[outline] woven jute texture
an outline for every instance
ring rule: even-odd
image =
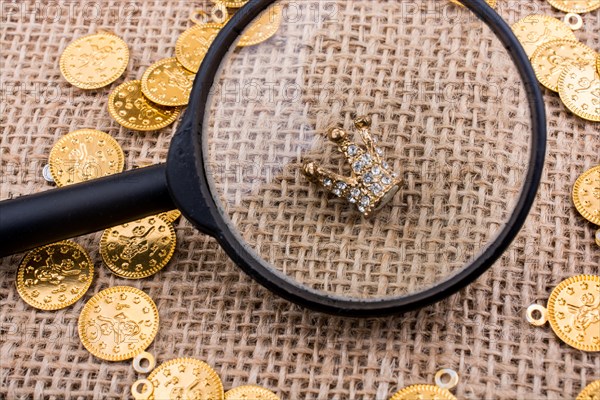
[[[281,271],[308,286],[342,295],[373,297],[400,295],[427,287],[454,272],[484,249],[506,222],[521,189],[531,138],[526,99],[515,68],[496,38],[475,18],[444,1],[288,2],[294,10],[275,37],[261,46],[237,50],[219,75],[208,120],[212,135],[205,141],[212,183],[224,210],[249,246]],[[100,233],[74,239],[90,252],[98,272],[85,298],[65,310],[50,312],[34,310],[19,298],[14,283],[21,255],[0,259],[0,398],[128,398],[131,384],[140,377],[128,362],[103,362],[85,351],[77,335],[77,318],[86,300],[107,286],[130,285],[142,289],[156,301],[162,323],[150,350],[162,362],[178,357],[197,357],[215,368],[227,389],[246,383],[264,385],[286,399],[385,399],[407,384],[432,383],[438,369],[453,368],[460,376],[456,397],[474,399],[572,399],[589,382],[600,378],[600,355],[581,352],[562,344],[548,326],[535,329],[525,321],[525,310],[531,303],[544,304],[552,288],[565,278],[582,273],[599,274],[600,252],[593,239],[595,227],[583,221],[570,202],[571,186],[582,172],[600,162],[600,128],[569,114],[556,95],[545,91],[549,130],[549,150],[540,192],[526,225],[505,255],[475,283],[445,301],[402,316],[362,320],[327,316],[295,306],[263,289],[232,264],[213,239],[200,234],[186,221],[177,222],[178,251],[169,265],[155,276],[138,282],[119,279],[104,266],[98,251]],[[152,133],[131,132],[110,119],[106,103],[110,90],[126,79],[139,79],[147,67],[159,59],[173,56],[176,39],[190,25],[189,16],[207,2],[173,1],[1,2],[0,200],[51,189],[40,175],[52,145],[63,135],[79,128],[95,128],[109,133],[124,147],[127,169],[165,161],[174,126]],[[344,175],[351,169],[323,135],[331,125],[341,125],[351,133],[353,114],[373,114],[373,128],[388,159],[404,180],[402,192],[373,220],[363,220],[342,201],[327,196],[298,173],[303,159],[311,158]],[[104,90],[84,91],[71,87],[59,74],[58,57],[73,39],[100,30],[112,30],[129,44],[132,57],[124,77]],[[563,17],[544,1],[499,2],[497,9],[510,24],[533,12]],[[584,28],[575,34],[581,41],[600,51],[598,11],[584,15]]]

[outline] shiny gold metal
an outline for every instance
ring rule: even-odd
[[[588,170],[579,177],[574,186],[572,195],[575,206],[579,213],[586,219],[596,225],[600,225],[600,165]]]
[[[573,31],[580,30],[583,26],[583,21],[582,17],[578,14],[574,13],[570,13],[566,14],[563,20]]]
[[[272,37],[280,28],[282,21],[282,9],[280,5],[274,5],[265,10],[263,14],[245,30],[238,41],[237,45],[242,47],[255,45],[265,41]]]
[[[100,243],[100,253],[104,261],[111,271],[121,277],[129,279],[140,279],[148,277],[158,272],[169,262],[173,255],[176,247],[176,237],[174,229],[171,223],[164,220],[158,216],[151,216],[140,220],[105,230]]]
[[[459,379],[458,374],[454,371],[450,369],[443,369],[438,372],[435,377],[436,385],[424,385],[422,384],[409,386],[401,390],[393,395],[390,400],[457,400],[455,396],[449,391],[458,385]],[[448,382],[444,382],[445,375],[449,377]]]
[[[239,399],[248,400],[282,400],[276,394],[262,387],[254,385],[247,385],[243,386],[237,387],[226,392],[224,396],[224,400],[241,400]]]
[[[204,362],[195,359],[187,358],[179,358],[164,363],[152,371],[148,378],[153,386],[153,397],[156,399],[199,399],[224,400],[224,392],[222,383],[216,372]]]
[[[595,234],[595,241],[598,246],[600,246],[600,229],[598,229]]]
[[[156,366],[156,358],[150,353],[145,351],[134,357],[133,362],[133,367],[135,371],[139,373],[144,374],[151,372]],[[142,363],[145,359],[148,363],[146,367],[142,367]]]
[[[538,47],[545,43],[553,40],[562,39],[577,41],[576,37],[572,30],[563,22],[555,18],[544,15],[530,15],[520,20],[511,27],[513,31],[523,46],[527,54],[530,58]]]
[[[575,114],[587,120],[596,122],[600,122],[600,75],[593,63],[589,65],[571,65],[565,68],[561,74],[559,80],[558,88],[561,99],[567,108]]]
[[[132,395],[135,400],[150,400],[154,392],[154,388],[151,382],[147,379],[142,379],[135,382],[132,386],[131,391]]]
[[[528,319],[533,325],[540,326],[545,322],[546,315],[554,332],[563,342],[577,349],[589,352],[595,352],[600,351],[600,276],[590,275],[579,275],[568,279],[560,283],[551,293],[546,309],[539,306],[538,311],[542,312],[542,318],[530,320],[530,307],[528,311]]]
[[[158,311],[155,304],[147,294],[136,288],[122,286],[118,286],[101,291],[90,299],[85,305],[79,317],[78,330],[80,338],[85,348],[96,357],[110,361],[121,361],[133,358],[145,350],[152,342],[158,330],[159,322]]]
[[[121,125],[127,128],[142,131],[152,131],[164,128],[176,121],[183,109],[179,107],[166,107],[153,103],[144,96],[141,89],[141,80],[134,80],[122,84],[115,89],[109,97],[108,109],[112,117]]]
[[[545,43],[538,47],[531,57],[531,61],[538,80],[547,88],[558,93],[558,84],[561,73],[567,67],[573,64],[580,65],[594,65],[596,58],[596,52],[581,42],[561,39]]]
[[[233,8],[235,9],[243,7],[250,0],[213,0],[213,3],[225,5],[228,8]]]
[[[216,3],[216,4],[211,10],[211,15],[212,21],[218,24],[223,24],[227,22],[230,17],[229,13],[226,6],[225,5],[220,3]]]
[[[57,310],[70,306],[81,298],[88,290],[93,280],[94,268],[91,258],[83,248],[74,242],[64,241],[39,248],[28,252],[18,267],[16,284],[18,293],[25,302],[36,308],[44,310]]]
[[[212,23],[197,25],[188,29],[181,35],[177,41],[175,51],[177,59],[182,66],[193,73],[197,72],[203,59],[210,46],[222,27],[222,25]]]
[[[175,223],[181,216],[182,215],[180,211],[178,210],[174,210],[159,214],[158,216],[164,220],[171,223]]]
[[[73,85],[82,89],[97,89],[108,85],[118,79],[126,69],[129,61],[129,51],[126,43],[116,35],[105,32],[84,36],[71,43],[62,54],[60,60],[60,70],[65,79]]]
[[[533,304],[528,307],[527,312],[526,318],[529,323],[535,326],[542,326],[548,321],[547,317],[548,317],[547,309],[541,305]],[[539,314],[539,318],[535,316],[536,313]]]
[[[600,0],[547,0],[555,9],[569,13],[576,13],[578,14],[590,12],[600,8]]]
[[[91,129],[82,129],[70,133],[62,137],[53,147],[50,153],[49,162],[51,174],[56,184],[60,187],[82,182],[122,172],[124,168],[124,154],[119,144],[109,135],[103,132]]]
[[[155,103],[165,106],[183,106],[188,104],[190,95],[194,80],[195,74],[187,70],[178,62],[176,58],[167,58],[159,61],[150,66],[144,74],[142,78],[142,92],[148,99]]]
[[[599,53],[596,60],[596,65],[597,71],[600,75],[600,53]]]
[[[398,191],[402,181],[383,158],[383,150],[377,146],[370,133],[371,121],[369,117],[359,117],[355,122],[355,126],[359,131],[365,147],[350,141],[348,133],[337,127],[329,131],[329,139],[338,146],[338,151],[343,153],[351,167],[351,177],[346,177],[325,169],[314,162],[305,162],[303,169],[303,173],[311,182],[319,184],[327,191],[355,205],[360,213],[367,217],[384,207]]]
[[[575,400],[599,400],[600,398],[600,380],[596,380],[588,385],[584,389],[578,396]]]

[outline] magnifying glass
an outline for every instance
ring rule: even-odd
[[[546,127],[542,97],[527,57],[508,25],[482,0],[464,0],[465,9],[451,3],[356,0],[303,2],[266,0],[252,0],[234,15],[213,42],[197,74],[188,109],[171,144],[167,163],[0,203],[0,255],[4,256],[79,235],[86,234],[177,207],[200,232],[213,236],[236,264],[266,288],[295,303],[321,312],[358,317],[369,317],[407,311],[433,303],[458,291],[486,271],[503,253],[524,223],[539,185],[545,153]],[[337,181],[348,184],[371,182],[363,169],[349,153],[352,144],[360,154],[379,160],[396,185],[382,204],[362,204],[374,213],[361,211],[361,198],[345,188],[335,192]],[[237,41],[276,5],[281,23],[275,36],[255,46],[237,47]]]

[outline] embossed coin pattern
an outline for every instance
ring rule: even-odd
[[[119,124],[127,128],[142,131],[151,131],[161,129],[173,123],[179,116],[182,109],[179,107],[166,107],[153,103],[146,98],[142,93],[140,80],[134,80],[122,84],[115,89],[109,97],[108,109],[111,115]]]
[[[258,44],[269,39],[277,32],[281,25],[282,21],[282,8],[278,5],[270,7],[248,28],[243,32],[237,45],[242,47],[251,46]]]
[[[180,211],[178,210],[172,210],[158,215],[159,217],[168,222],[173,223],[177,221],[181,216],[182,215]]]
[[[558,93],[558,84],[561,73],[567,67],[571,65],[594,65],[596,58],[596,52],[581,42],[560,39],[548,42],[541,45],[534,53],[531,59],[534,70],[539,81],[547,88]]]
[[[591,352],[600,351],[600,276],[588,275],[580,275],[568,279],[560,283],[552,292],[548,301],[548,319],[554,332],[567,344],[580,350]]]
[[[85,305],[80,315],[78,323],[78,330],[80,338],[85,348],[96,357],[110,361],[121,361],[133,358],[145,350],[152,342],[158,330],[159,322],[158,310],[150,297],[139,289],[122,286],[118,286],[101,291],[90,299]]]
[[[538,47],[545,43],[553,40],[562,39],[578,41],[575,35],[568,25],[558,19],[543,15],[530,15],[520,20],[511,27],[513,31],[523,46],[527,54],[530,58]]]
[[[455,396],[449,391],[434,385],[412,385],[401,390],[393,395],[390,400],[457,400]]]
[[[584,389],[578,396],[576,400],[599,400],[600,398],[600,380],[596,380],[584,388]]]
[[[109,135],[103,132],[91,129],[82,129],[70,133],[62,137],[53,147],[50,153],[49,160],[51,175],[59,187],[82,182],[122,172],[124,168],[124,154],[119,144]]]
[[[575,114],[583,118],[591,121],[600,122],[600,75],[593,64],[591,65],[571,65],[564,69],[560,76],[558,87],[561,99],[567,108]]]
[[[78,301],[88,290],[93,280],[94,268],[91,258],[83,248],[74,242],[64,241],[39,248],[27,253],[19,266],[17,274],[17,291],[24,301],[36,308],[44,310],[56,310],[64,308]]]
[[[585,218],[596,225],[600,225],[600,165],[585,172],[579,177],[574,186],[572,195],[575,206],[579,213]]]
[[[158,61],[147,69],[142,78],[142,91],[145,96],[152,101],[158,104],[166,106],[183,106],[188,104],[195,76],[195,74],[187,70],[178,62],[176,58],[169,58]]]
[[[244,386],[237,387],[226,392],[224,396],[224,400],[241,400],[239,399],[248,400],[280,400],[280,398],[274,393],[262,387],[254,385],[246,385]]]
[[[223,25],[212,23],[193,26],[188,29],[180,36],[176,44],[176,57],[183,67],[192,72],[197,73],[201,63],[209,48]]]
[[[147,379],[153,384],[153,399],[199,399],[224,400],[224,392],[222,383],[218,375],[210,366],[203,362],[195,359],[187,358],[180,358],[165,362],[151,372]]]
[[[576,13],[578,14],[590,12],[599,8],[600,8],[600,0],[547,0],[554,8],[569,13]]]
[[[126,43],[116,35],[104,32],[85,36],[76,40],[67,47],[60,58],[60,70],[65,79],[73,85],[82,89],[96,89],[104,87],[118,79],[126,69],[129,61],[129,51]]]
[[[169,262],[173,255],[176,247],[176,235],[172,224],[157,216],[153,216],[105,230],[100,242],[100,253],[104,261],[111,271],[121,277],[129,279],[140,279],[148,277],[159,271]]]

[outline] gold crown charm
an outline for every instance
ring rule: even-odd
[[[348,135],[345,131],[339,128],[334,128],[329,131],[329,139],[337,145],[340,152],[344,154],[351,166],[352,173],[349,178],[324,169],[314,162],[305,162],[303,172],[309,180],[320,185],[336,196],[342,198],[355,205],[364,216],[368,216],[384,207],[399,190],[401,181],[388,164],[382,158],[383,150],[376,146],[376,142],[370,133],[371,121],[370,117],[360,117],[353,121],[360,134],[365,146],[360,145],[349,140]]]

